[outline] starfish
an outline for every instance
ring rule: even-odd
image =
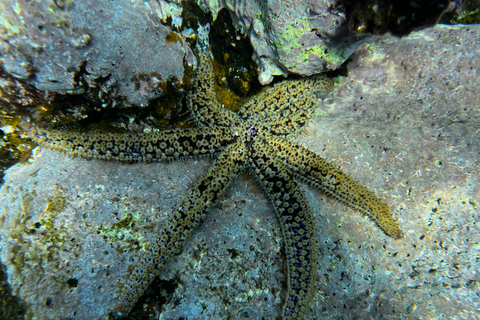
[[[294,142],[294,138],[305,128],[314,113],[318,93],[332,89],[332,81],[323,75],[277,83],[250,100],[236,112],[223,107],[216,98],[212,61],[204,54],[199,54],[199,65],[193,88],[187,97],[189,108],[197,124],[195,128],[178,129],[139,134],[74,133],[55,130],[48,131],[35,127],[31,127],[31,135],[40,144],[72,155],[86,158],[132,162],[170,161],[213,156],[215,160],[206,174],[191,187],[164,223],[162,232],[154,243],[143,253],[139,263],[130,267],[130,276],[122,285],[119,308],[114,312],[118,316],[125,316],[165,265],[179,251],[194,229],[201,224],[209,210],[216,205],[235,177],[246,169],[251,173],[270,201],[280,224],[283,234],[288,271],[288,290],[283,309],[283,319],[303,319],[314,294],[314,288],[317,256],[316,249],[314,220],[297,180],[302,180],[333,198],[368,216],[389,236],[399,239],[403,234],[388,208],[375,194],[313,152]]]

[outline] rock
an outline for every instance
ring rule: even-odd
[[[31,84],[48,99],[52,99],[56,94],[89,94],[95,96],[88,99],[104,105],[120,104],[128,106],[144,106],[152,99],[161,96],[164,92],[168,81],[182,86],[186,66],[193,67],[195,60],[194,55],[181,36],[162,24],[149,5],[145,2],[134,2],[126,0],[102,2],[92,0],[75,2],[71,1],[47,1],[37,2],[13,1],[7,0],[0,4],[3,22],[0,49],[0,63],[8,74]]]
[[[361,39],[348,29],[344,16],[330,11],[331,1],[318,1],[310,2],[293,0],[264,2],[260,1],[231,0],[218,2],[200,1],[203,9],[213,13],[214,19],[218,11],[223,7],[228,8],[231,12],[237,28],[248,35],[255,53],[254,57],[259,66],[259,81],[263,84],[268,84],[273,80],[273,76],[280,75],[286,76],[290,73],[302,75],[310,75],[328,70],[334,70],[344,62],[360,43]]]
[[[383,236],[371,225],[339,204],[323,205],[321,210],[330,221],[321,230],[329,234],[327,243],[319,240],[320,255],[318,277],[319,296],[312,306],[310,319],[364,319],[373,318],[396,319],[400,317],[414,319],[446,317],[450,319],[475,317],[480,306],[478,295],[480,239],[479,235],[478,214],[480,199],[478,158],[480,133],[477,129],[480,122],[478,101],[480,82],[478,77],[480,33],[480,26],[446,26],[438,25],[398,40],[393,37],[360,45],[347,66],[349,72],[348,77],[339,78],[332,99],[323,101],[309,129],[310,135],[299,140],[373,190],[389,205],[405,234],[405,239],[393,241]]]
[[[278,1],[234,0],[212,1],[203,0],[198,1],[206,11],[212,12],[214,19],[221,8],[229,8],[238,29],[249,36],[254,52],[254,58],[259,66],[259,80],[261,84],[269,84],[277,74],[285,76],[291,73],[306,76],[338,68],[362,42],[368,36],[390,32],[398,36],[408,35],[412,30],[417,30],[434,25],[449,6],[449,0],[412,2],[406,3],[395,1],[304,1],[298,0]]]
[[[317,293],[305,319],[428,318],[472,318],[478,311],[480,232],[478,224],[479,182],[479,114],[478,100],[480,84],[478,79],[480,26],[437,26],[398,40],[391,38],[363,44],[348,63],[348,76],[338,78],[333,97],[320,101],[317,115],[308,127],[310,135],[298,137],[298,141],[328,160],[372,190],[389,205],[405,234],[404,239],[395,241],[384,234],[372,222],[315,190],[302,186],[316,221],[318,256]],[[116,306],[117,280],[127,276],[127,265],[137,256],[142,244],[156,236],[159,226],[185,192],[208,168],[209,160],[177,162],[166,164],[124,164],[70,158],[49,150],[40,150],[31,163],[16,166],[8,170],[0,194],[0,259],[6,267],[13,292],[30,305],[30,315],[42,319],[74,318],[79,319],[101,319]],[[205,222],[195,231],[182,252],[167,265],[159,278],[177,284],[159,311],[164,319],[224,319],[228,318],[273,319],[280,316],[286,284],[281,232],[269,204],[252,180],[243,175],[232,185],[219,206],[210,212]]]

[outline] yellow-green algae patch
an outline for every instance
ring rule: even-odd
[[[139,223],[145,223],[140,212],[129,213],[127,209],[125,215],[117,222],[109,226],[101,224],[97,229],[99,231],[107,238],[114,243],[119,241],[119,239],[122,243],[126,243],[131,247],[139,248],[143,251],[147,244],[147,242],[144,237],[140,235],[135,225]]]
[[[302,37],[306,35],[309,27],[309,23],[307,17],[303,17],[296,19],[290,19],[282,33],[277,35],[275,42],[278,52],[279,57],[293,73],[298,71],[296,66],[292,65],[288,62],[288,57],[294,50],[300,50],[299,54],[297,55],[295,63],[299,65],[309,61],[311,55],[315,55],[319,57],[328,64],[335,64],[342,63],[345,59],[342,51],[334,48],[329,48],[323,45],[307,46],[303,42]]]
[[[17,245],[12,251],[13,256],[12,261],[18,273],[21,274],[21,270],[26,264],[39,266],[38,272],[43,272],[42,265],[46,262],[52,263],[58,261],[57,265],[53,266],[55,269],[60,270],[60,265],[69,262],[59,259],[59,254],[63,249],[68,251],[67,244],[72,240],[68,236],[68,227],[62,224],[54,223],[57,216],[64,208],[66,201],[61,190],[56,187],[55,195],[51,198],[47,200],[47,205],[36,220],[32,220],[34,208],[34,199],[39,196],[35,192],[25,191],[20,188],[21,194],[21,213],[17,218],[15,225],[15,229],[11,231],[11,237],[17,242],[23,245]]]

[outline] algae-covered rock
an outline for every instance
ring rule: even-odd
[[[339,67],[357,47],[361,39],[348,29],[345,23],[345,17],[332,11],[330,1],[261,1],[245,0],[209,1],[198,1],[204,10],[211,12],[215,18],[220,9],[224,7],[231,11],[236,27],[244,33],[248,35],[254,51],[254,57],[259,66],[259,81],[263,84],[268,84],[273,80],[273,76],[280,75],[286,76],[290,73],[305,75],[310,75]]]
[[[291,0],[286,1],[242,0],[223,0],[219,1],[197,0],[204,10],[211,12],[215,18],[221,8],[228,8],[238,29],[248,35],[254,51],[254,57],[259,66],[259,81],[263,84],[269,84],[276,75],[287,75],[291,73],[302,75],[309,75],[338,68],[362,42],[365,38],[373,34],[382,34],[389,32],[398,36],[408,35],[412,30],[417,30],[434,25],[449,7],[449,0],[433,1],[413,1],[409,2],[365,0],[361,1],[337,1],[325,0],[313,1]]]

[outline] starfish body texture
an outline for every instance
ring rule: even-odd
[[[288,290],[283,310],[283,319],[303,319],[313,296],[316,267],[316,249],[314,220],[297,180],[302,180],[332,197],[367,215],[388,235],[395,238],[402,238],[402,233],[385,204],[372,192],[314,153],[293,142],[293,138],[303,130],[314,114],[318,92],[325,92],[331,89],[333,82],[324,76],[318,76],[296,80],[289,80],[276,84],[250,100],[237,113],[222,107],[215,97],[213,65],[206,55],[200,54],[199,67],[192,92],[188,96],[189,107],[197,123],[197,128],[179,129],[143,134],[105,134],[47,131],[37,128],[32,128],[32,136],[42,145],[84,158],[133,162],[171,161],[212,155],[216,158],[206,174],[196,182],[182,199],[164,224],[163,229],[156,241],[149,246],[138,264],[131,266],[130,276],[121,287],[121,307],[115,311],[117,315],[126,315],[163,267],[181,248],[192,232],[205,218],[209,210],[215,206],[235,177],[247,168],[263,190],[273,206],[283,232],[288,271]]]

